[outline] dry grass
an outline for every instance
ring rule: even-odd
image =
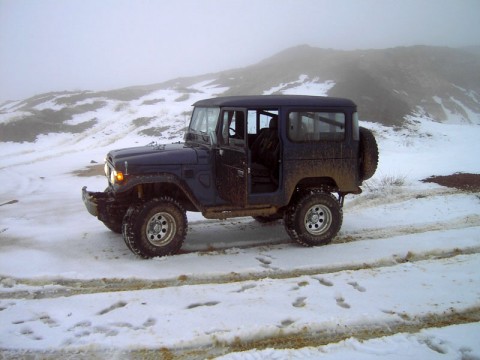
[[[380,178],[376,178],[369,180],[364,183],[364,187],[371,192],[375,193],[380,192],[384,192],[389,189],[394,188],[403,187],[406,183],[406,175],[387,175]]]

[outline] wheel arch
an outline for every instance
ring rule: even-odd
[[[176,176],[171,174],[160,174],[162,175],[150,176],[141,176],[129,181],[128,186],[121,190],[123,191],[133,190],[138,198],[143,201],[148,201],[152,199],[164,196],[168,196],[176,200],[182,207],[188,211],[202,211],[202,206],[187,185],[180,179]]]
[[[308,177],[301,180],[294,186],[292,192],[289,197],[289,205],[296,201],[304,194],[309,191],[318,190],[330,193],[339,191],[338,185],[335,180],[331,177]]]
[[[148,182],[141,184],[142,197],[146,201],[160,197],[165,196],[169,196],[180,204],[185,210],[190,211],[201,211],[198,203],[196,199],[187,188],[180,183],[175,181],[164,181],[158,182]]]
[[[297,183],[297,188],[302,188],[309,189],[314,188],[318,189],[323,188],[327,191],[334,192],[338,190],[338,186],[335,180],[331,177],[308,177],[310,178],[305,178],[301,180]]]

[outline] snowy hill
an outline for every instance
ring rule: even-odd
[[[361,58],[361,52],[344,53],[303,47],[281,54],[253,67],[152,85],[102,92],[83,91],[45,94],[0,106],[0,175],[3,179],[0,194],[0,358],[134,358],[199,359],[216,357],[233,360],[302,358],[307,359],[480,359],[480,274],[480,166],[476,154],[480,154],[479,91],[467,77],[457,76],[457,66],[440,80],[434,90],[423,72],[411,77],[412,85],[384,90],[380,84],[375,91],[388,93],[385,104],[403,99],[406,111],[401,120],[402,127],[363,121],[362,125],[374,130],[380,149],[379,169],[373,178],[364,184],[362,195],[346,197],[343,227],[331,245],[306,249],[290,241],[281,221],[263,225],[248,217],[208,221],[196,213],[188,213],[189,228],[182,254],[145,261],[131,254],[120,236],[109,231],[85,210],[80,193],[82,185],[100,191],[108,184],[99,170],[107,150],[156,142],[167,143],[182,140],[193,102],[207,97],[246,91],[249,83],[251,93],[301,93],[331,95],[342,88],[341,77],[326,76],[300,65],[280,77],[271,75],[254,82],[254,69],[268,68],[283,61],[286,70],[289,58],[300,51],[320,53],[333,67],[341,56]],[[445,175],[450,186],[421,181],[433,175]],[[356,100],[369,116],[371,94]],[[364,64],[367,81],[375,73],[373,65]],[[363,55],[381,57],[375,50]],[[420,77],[422,89],[412,84]],[[406,48],[413,52],[429,49]]]
[[[439,121],[450,120],[479,123],[480,65],[480,56],[471,52],[456,49],[420,46],[375,50],[339,51],[314,48],[303,46],[287,50],[253,67],[259,76],[265,73],[284,74],[286,78],[282,82],[294,81],[300,72],[306,74],[311,78],[317,78],[322,81],[332,80],[335,84],[328,94],[332,96],[348,97],[358,103],[361,118],[385,124],[402,125],[405,116],[414,113],[424,114]]]
[[[160,84],[97,92],[87,91],[52,93],[43,94],[21,101],[8,102],[0,106],[0,141],[33,141],[41,134],[64,132],[77,134],[83,132],[105,134],[114,131],[113,126],[126,128],[140,135],[149,135],[166,138],[180,137],[188,118],[192,103],[197,100],[213,96],[285,93],[305,93],[311,95],[326,95],[352,98],[358,105],[361,119],[389,125],[402,125],[408,115],[421,115],[441,122],[480,123],[480,55],[466,50],[430,47],[416,47],[361,51],[335,51],[302,46],[289,49],[259,63],[245,68],[194,77],[177,79]]]

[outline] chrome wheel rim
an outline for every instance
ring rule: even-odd
[[[175,235],[176,231],[176,223],[174,218],[171,214],[164,212],[159,212],[154,215],[150,218],[148,222],[145,230],[147,239],[152,245],[157,246],[163,246],[171,242]]]
[[[305,215],[304,222],[305,228],[308,233],[315,236],[321,235],[327,231],[331,225],[332,221],[332,216],[331,212],[329,208],[325,206],[320,204],[316,204],[309,208]]]

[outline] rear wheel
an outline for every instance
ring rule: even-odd
[[[285,214],[284,221],[286,230],[292,239],[304,246],[316,246],[329,244],[337,234],[341,227],[343,220],[343,213],[340,205],[337,199],[331,193],[317,192],[312,192],[305,195],[297,202],[288,209]]]
[[[177,253],[181,247],[186,236],[187,230],[187,219],[185,210],[175,201],[167,196],[159,199],[154,199],[144,204],[134,205],[129,208],[123,222],[123,236],[125,242],[132,252],[144,258],[150,258],[169,255]]]

